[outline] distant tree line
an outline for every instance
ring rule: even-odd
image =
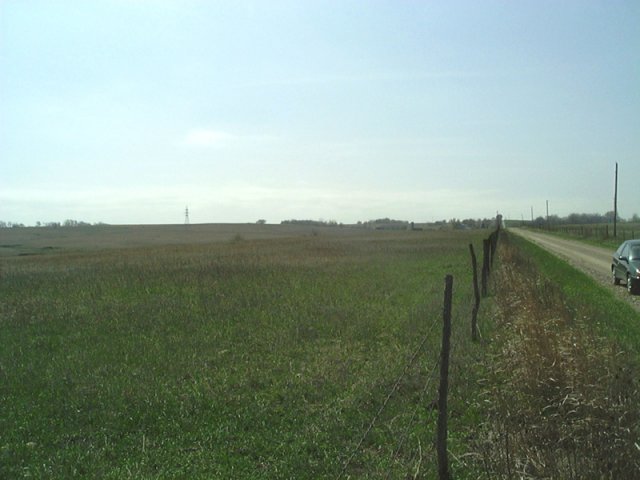
[[[491,228],[495,227],[495,218],[490,219],[486,218],[480,219],[474,219],[470,218],[464,219],[458,219],[454,218],[449,220],[448,224],[455,229],[478,229]],[[442,221],[443,225],[447,225],[447,221]]]
[[[92,224],[87,222],[70,219],[68,219],[63,222],[44,222],[36,221],[35,227],[55,228],[64,227],[79,227],[94,226],[105,225],[104,223],[100,222]],[[0,228],[24,228],[25,226],[23,223],[0,221]]]
[[[592,213],[573,213],[565,217],[560,217],[557,215],[551,215],[547,218],[540,216],[533,221],[534,226],[540,226],[549,225],[553,226],[562,225],[582,225],[605,224],[613,223],[614,217],[614,211],[609,211],[604,214]],[[629,222],[636,223],[640,223],[640,217],[635,212],[632,217],[626,220],[617,215],[616,221],[622,223]],[[525,223],[531,224],[530,221]]]
[[[380,219],[371,220],[363,222],[358,222],[358,225],[367,228],[375,229],[394,230],[403,230],[409,228],[410,222],[403,220],[399,220],[387,218],[378,218]]]
[[[303,220],[291,219],[289,220],[285,220],[281,221],[281,225],[286,225],[309,226],[336,226],[339,224],[334,220],[327,220],[329,221],[321,220]]]
[[[0,221],[0,228],[18,228],[25,227],[25,225],[21,223]]]
[[[413,222],[385,217],[381,218],[364,221],[358,221],[356,225],[361,228],[380,230],[407,230],[411,229],[418,230],[422,229],[421,225],[433,228],[448,229],[464,229],[491,228],[495,226],[495,219],[484,218],[474,219],[470,218],[464,219],[456,219],[444,220],[428,223],[417,224],[418,226]],[[334,220],[307,220],[291,219],[281,221],[281,225],[318,226],[344,226]]]

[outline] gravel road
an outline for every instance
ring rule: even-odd
[[[640,311],[640,295],[629,295],[624,285],[614,287],[611,276],[611,259],[613,251],[608,249],[591,246],[578,241],[569,240],[549,235],[518,228],[509,228],[510,232],[517,234],[535,243],[589,275],[613,292],[616,296],[632,305],[636,310]]]

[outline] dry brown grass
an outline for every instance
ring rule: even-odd
[[[41,227],[7,228],[0,230],[0,257],[41,254],[53,254],[62,252],[95,250],[170,245],[188,245],[233,242],[245,240],[257,240],[313,237],[317,236],[340,238],[384,233],[351,226],[323,226],[251,224],[194,224],[192,225],[103,225],[72,227]]]
[[[595,478],[640,479],[640,396],[635,358],[613,342],[595,334],[585,309],[567,303],[560,288],[550,281],[539,276],[534,265],[513,246],[503,242],[500,254],[501,266],[495,277],[497,333],[495,359],[489,367],[487,386],[483,394],[487,418],[478,446],[487,478],[542,478],[575,479]]]

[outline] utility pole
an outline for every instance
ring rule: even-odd
[[[184,223],[185,225],[189,225],[190,223],[189,216],[189,212],[188,207],[189,206],[185,207],[185,218]]]
[[[533,225],[534,217],[533,210],[533,206],[531,206],[531,221]]]
[[[549,228],[549,202],[550,201],[546,200],[546,218],[547,228]]]
[[[614,207],[613,230],[613,234],[614,238],[617,238],[617,215],[618,217],[617,208],[617,199],[618,177],[618,164],[616,161],[615,172],[615,176],[614,199]]]

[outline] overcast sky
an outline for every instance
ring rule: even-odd
[[[516,219],[544,214],[547,199],[552,214],[612,211],[615,162],[620,162],[619,211],[624,218],[640,212],[640,11],[639,1],[416,1],[373,1],[17,0],[0,0],[0,220],[26,223],[75,220],[112,223],[182,223],[187,205],[192,223],[278,221],[291,218],[330,219],[346,223],[383,217],[417,221],[492,216],[498,211]]]

